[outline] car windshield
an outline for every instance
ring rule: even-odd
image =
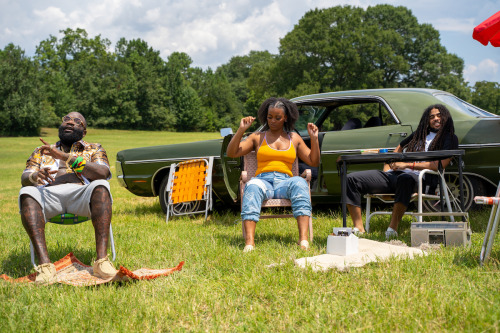
[[[481,109],[460,99],[455,96],[446,94],[435,94],[435,97],[444,103],[455,108],[456,109],[468,115],[475,117],[499,117],[494,114]]]
[[[317,105],[298,105],[299,113],[299,118],[295,125],[295,129],[302,135],[307,133],[307,123],[317,123],[321,116],[326,112],[327,106]]]

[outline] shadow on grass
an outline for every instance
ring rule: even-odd
[[[262,232],[256,232],[255,239],[255,244],[272,243],[280,243],[294,245],[292,244],[297,244],[297,237],[295,234],[291,234],[284,236],[276,233]],[[244,240],[242,234],[236,235],[230,235],[220,234],[215,236],[222,240],[229,245],[238,248],[244,244]]]
[[[136,215],[141,215],[152,214],[165,215],[162,210],[160,206],[159,202],[156,202],[152,205],[148,203],[140,203],[133,205],[126,206],[115,213],[127,214]]]
[[[231,227],[237,224],[241,224],[241,219],[239,211],[231,210],[225,209],[227,210],[216,211],[212,211],[209,215],[207,219],[203,224],[207,226],[212,225],[218,225],[222,226]]]
[[[25,276],[33,272],[33,266],[31,262],[29,247],[27,251],[19,251],[19,250],[10,252],[9,256],[2,262],[2,271],[0,274],[5,274],[13,278],[17,278]],[[56,248],[49,248],[49,257],[53,263],[71,252],[83,263],[90,266],[96,255],[95,248],[91,249],[84,249],[71,247],[66,245],[64,246],[60,246]]]

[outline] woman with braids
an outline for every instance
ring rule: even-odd
[[[310,244],[307,240],[308,222],[312,210],[307,182],[302,177],[292,176],[292,166],[297,156],[309,166],[319,166],[320,154],[318,138],[318,128],[312,123],[308,124],[307,129],[311,139],[311,149],[307,147],[301,136],[294,132],[294,125],[299,116],[298,107],[287,99],[272,97],[263,102],[258,111],[258,118],[263,126],[262,131],[253,133],[241,142],[241,140],[245,132],[256,119],[250,116],[242,118],[238,129],[228,146],[226,154],[230,157],[240,157],[256,150],[258,167],[255,176],[246,185],[242,202],[242,210],[241,214],[246,234],[244,252],[252,251],[255,247],[254,239],[256,225],[259,220],[262,202],[266,199],[277,198],[286,198],[291,200],[293,213],[297,220],[299,232],[299,244],[302,249],[308,249]]]
[[[347,206],[355,228],[360,232],[365,232],[361,216],[361,196],[368,193],[395,193],[395,202],[392,213],[390,224],[386,232],[386,239],[398,236],[397,228],[400,221],[409,204],[412,194],[417,191],[419,170],[427,169],[438,170],[438,161],[428,162],[397,162],[384,165],[383,171],[377,170],[371,170],[351,173],[347,177]],[[458,139],[454,133],[453,121],[448,110],[444,105],[436,104],[428,107],[424,112],[416,131],[400,143],[393,152],[400,152],[405,151],[409,152],[443,150],[452,150],[458,148]],[[424,188],[427,194],[434,190],[438,182],[435,175],[425,174],[424,179]],[[443,168],[447,166],[451,159],[441,161]]]

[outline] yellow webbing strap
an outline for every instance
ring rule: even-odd
[[[172,195],[171,195],[173,204],[192,201],[202,200],[205,189],[205,182],[207,166],[204,160],[193,160],[179,163],[178,167],[178,171],[175,172],[172,191]]]

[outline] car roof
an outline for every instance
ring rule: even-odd
[[[405,123],[409,122],[414,123],[418,123],[422,113],[429,105],[438,104],[446,104],[453,116],[454,120],[473,120],[478,118],[460,111],[455,106],[443,102],[441,98],[437,98],[438,95],[444,95],[457,97],[450,93],[442,90],[423,88],[383,88],[381,89],[371,89],[331,92],[307,95],[295,98],[290,100],[299,105],[313,103],[329,103],[329,102],[354,99],[365,100],[375,99],[382,102],[391,113],[395,114],[399,121]]]
[[[417,93],[420,94],[433,95],[436,93],[451,94],[441,90],[434,89],[420,88],[383,88],[381,89],[374,89],[352,90],[333,92],[329,92],[316,94],[306,95],[298,97],[291,99],[295,103],[308,100],[318,100],[338,97],[353,96],[381,96],[379,97],[389,96],[394,94],[407,93],[413,94]]]

